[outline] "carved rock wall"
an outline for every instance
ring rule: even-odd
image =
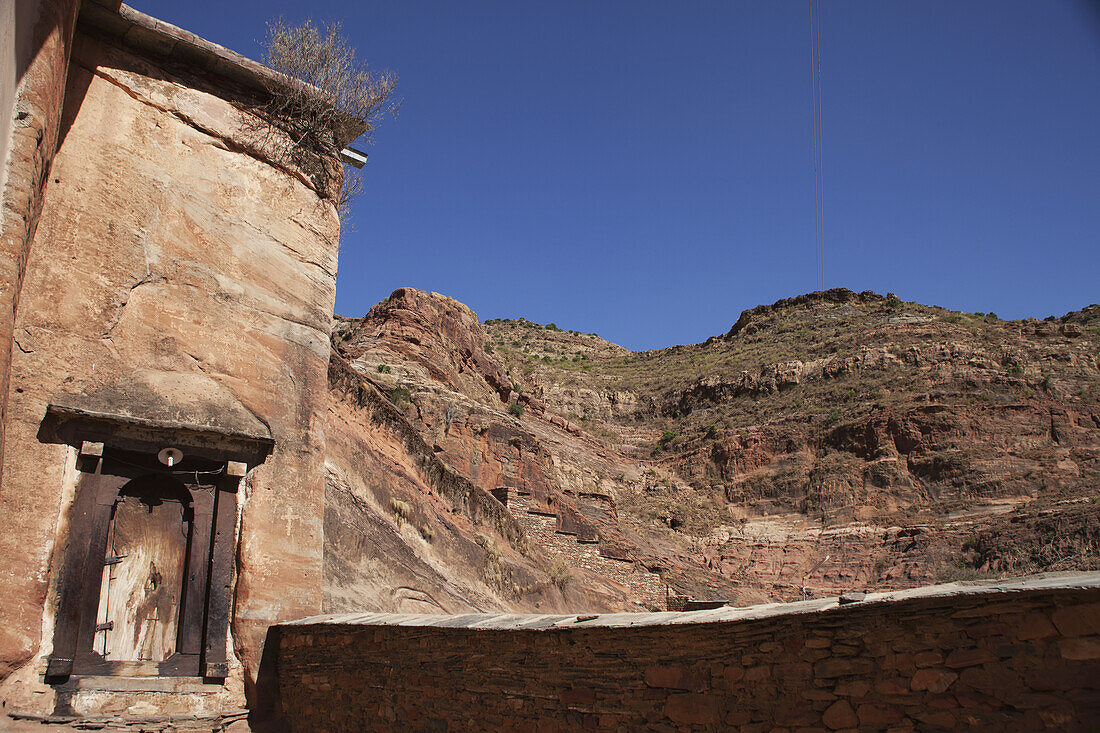
[[[257,671],[268,626],[277,621],[320,612],[324,484],[324,414],[339,227],[335,210],[300,177],[271,163],[247,140],[253,123],[238,108],[200,82],[79,33],[72,54],[62,139],[50,176],[16,319],[0,513],[2,623],[0,627],[0,674],[24,663],[50,634],[49,567],[56,537],[66,532],[66,446],[40,442],[38,435],[47,404],[60,403],[91,410],[197,424],[216,430],[271,434],[275,452],[250,473],[243,490],[232,634],[235,650],[250,680]]]
[[[5,170],[0,173],[0,463],[3,459],[9,374],[15,318],[29,251],[42,205],[42,196],[58,142],[71,40],[78,4],[77,0],[19,0],[5,5],[3,20],[11,24],[6,33],[3,63],[12,79],[5,79],[4,97],[0,112],[7,117],[0,128],[0,145],[7,146],[6,155],[0,154]],[[0,678],[5,674],[5,662],[0,658]]]

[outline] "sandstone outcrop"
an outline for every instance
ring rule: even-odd
[[[616,502],[615,524],[672,586],[689,595],[751,594],[755,588],[777,599],[798,597],[804,575],[830,554],[809,580],[809,593],[860,587],[896,587],[998,567],[1037,570],[1053,567],[1049,553],[1029,552],[1030,563],[984,558],[978,563],[962,548],[971,533],[992,533],[1042,512],[1089,511],[1072,503],[1094,493],[1100,450],[1100,349],[1093,307],[1052,320],[1002,321],[991,315],[958,313],[901,301],[896,297],[838,289],[795,297],[745,311],[728,333],[701,344],[633,354],[595,337],[523,321],[494,320],[483,325],[491,347],[518,390],[535,396],[540,409],[520,420],[554,456],[558,484],[582,494],[584,484]],[[1098,560],[1084,530],[1076,556],[1059,559],[1057,569],[1092,568]],[[920,542],[886,541],[891,527]],[[1017,535],[1025,544],[1042,542],[1038,532]]]
[[[484,335],[476,315],[464,304],[436,293],[426,293],[410,288],[400,288],[371,310],[362,320],[351,322],[340,319],[335,330],[341,350],[362,369],[390,367],[395,380],[406,379],[423,383],[434,382],[493,407],[510,400],[512,384],[505,376],[498,361],[486,352]]]
[[[459,574],[452,587],[468,598],[448,600],[469,609],[637,608],[658,603],[657,576],[643,566],[645,556],[619,529],[608,496],[584,490],[546,443],[547,432],[566,442],[597,442],[559,419],[556,424],[541,417],[541,402],[514,392],[500,362],[491,354],[477,317],[464,305],[440,295],[402,287],[360,320],[338,318],[334,328],[333,387],[334,407],[330,414],[330,494],[335,500],[345,495],[367,496],[386,515],[388,502],[411,507],[416,520],[396,519],[397,525],[419,526],[433,539],[425,543],[413,537],[410,546],[432,555],[451,545],[448,556],[432,560],[444,575]],[[337,564],[349,564],[340,541],[326,533],[326,568],[331,568],[332,607],[351,607],[336,600],[337,586],[369,594],[373,584],[355,570],[337,570]],[[397,436],[392,459],[418,467],[395,481],[369,477],[370,463],[361,460]],[[406,586],[443,599],[450,594],[423,581],[407,579]],[[440,513],[440,497],[453,504],[446,511],[467,514],[465,523]],[[339,534],[371,531],[348,518],[347,532],[332,524]],[[367,599],[368,607],[398,611],[384,599]],[[359,427],[349,424],[348,395],[353,393],[352,411]],[[647,587],[643,597],[630,591],[634,582]],[[364,430],[363,418],[375,426]]]
[[[519,514],[536,545],[580,568],[585,553],[566,551],[556,537],[594,537],[601,554],[659,573],[674,597],[723,598],[741,603],[799,597],[805,576],[809,593],[914,585],[968,574],[1094,567],[1090,506],[1073,503],[1089,492],[1100,445],[1095,394],[1100,362],[1091,330],[1069,337],[1063,327],[1085,318],[1072,313],[1058,322],[1009,322],[902,303],[897,298],[839,290],[801,296],[747,311],[726,336],[699,345],[635,354],[596,337],[520,320],[478,323],[475,314],[452,299],[403,287],[360,320],[338,319],[333,343],[365,380],[376,383],[447,466],[486,491],[508,486],[524,502]],[[998,561],[991,545],[979,561],[965,546],[1010,524],[1023,544],[1040,543],[1042,530],[1027,518],[1043,512],[1066,517],[1078,554],[1069,560],[1038,551]],[[556,522],[549,535],[527,515],[532,505]]]
[[[258,73],[229,52],[127,8],[84,3],[68,62],[68,86],[55,77],[53,93],[65,92],[57,145],[19,292],[7,395],[0,514],[2,625],[0,632],[0,693],[6,709],[47,716],[67,707],[80,716],[148,711],[152,693],[166,715],[236,711],[255,700],[267,630],[274,622],[321,611],[324,517],[325,411],[339,232],[336,208],[304,175],[269,156],[255,118],[245,111],[243,75]],[[79,689],[50,686],[74,669],[73,655],[55,647],[70,629],[98,628],[97,617],[68,602],[67,589],[80,581],[98,587],[109,558],[90,554],[107,535],[81,505],[102,476],[95,467],[110,460],[119,475],[136,466],[163,477],[158,486],[202,485],[210,502],[180,514],[179,536],[192,531],[194,557],[207,550],[210,583],[194,582],[192,638],[181,628],[177,652],[188,654],[200,682],[174,696],[142,689]],[[182,447],[181,459],[212,461],[188,479],[160,467],[158,450]],[[198,646],[206,643],[206,675],[226,683],[201,686]],[[202,639],[204,618],[220,625],[223,638]],[[66,44],[64,23],[43,58],[51,63],[54,44]],[[90,22],[87,15],[107,18],[105,27]],[[45,164],[35,158],[33,172],[41,176]],[[142,657],[118,663],[165,662]]]

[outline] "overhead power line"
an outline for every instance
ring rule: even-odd
[[[815,223],[816,284],[818,290],[824,290],[824,245],[823,222],[821,108],[820,18],[820,0],[815,5],[814,0],[809,0],[810,24],[810,52],[812,99],[811,100],[813,169],[814,189]]]

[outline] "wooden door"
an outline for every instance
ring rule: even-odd
[[[172,473],[166,472],[154,453],[107,448],[101,456],[90,451],[77,463],[81,474],[71,510],[70,532],[65,543],[58,572],[58,606],[52,649],[47,662],[46,679],[55,684],[73,675],[164,676],[201,676],[213,680],[227,677],[226,644],[232,587],[236,492],[240,476],[230,473],[224,461],[190,456]]]
[[[184,487],[166,476],[151,476],[133,480],[120,491],[114,506],[108,530],[106,554],[101,579],[94,649],[108,662],[163,662],[178,649],[179,616],[184,587],[190,526],[189,495]]]

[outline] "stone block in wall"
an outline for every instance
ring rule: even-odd
[[[1052,615],[1051,621],[1061,634],[1065,636],[1080,636],[1100,634],[1100,603],[1061,608]]]

